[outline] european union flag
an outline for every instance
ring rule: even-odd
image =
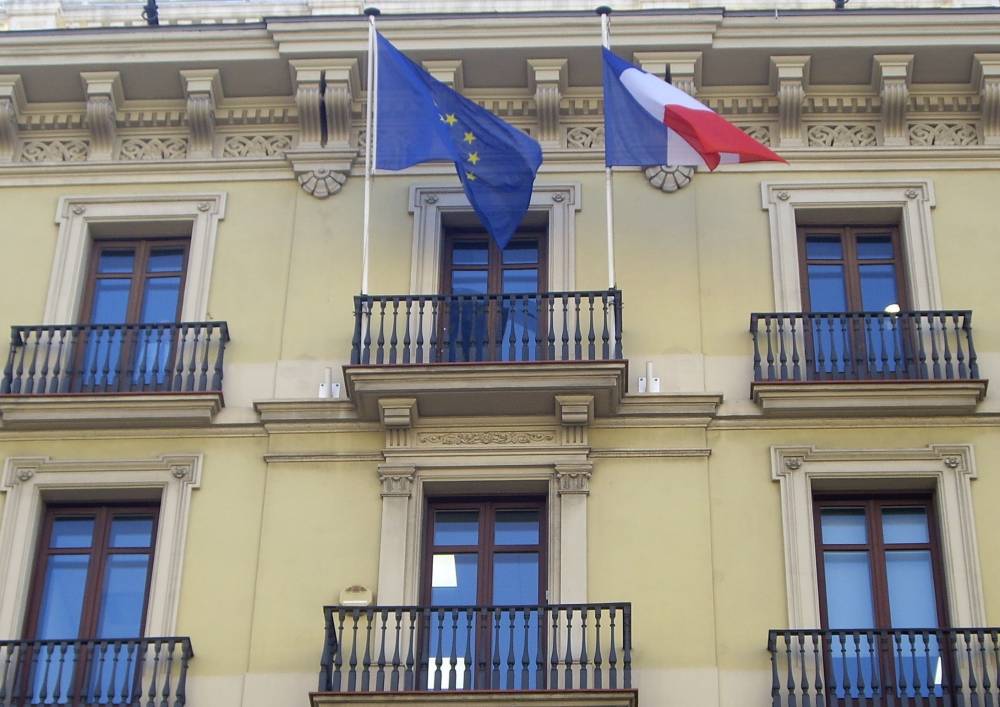
[[[484,226],[501,248],[506,246],[527,211],[535,177],[542,160],[541,148],[535,140],[434,78],[378,33],[377,76],[377,124],[376,167],[389,170],[403,169],[422,162],[437,160],[452,160],[468,198]]]

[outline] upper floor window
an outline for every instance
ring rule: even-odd
[[[892,227],[817,227],[803,226],[798,228],[803,310],[809,312],[883,312],[890,304],[906,309],[907,294],[904,280],[898,228]]]

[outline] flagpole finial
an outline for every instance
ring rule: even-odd
[[[612,8],[606,5],[602,5],[595,8],[595,13],[599,15],[610,15],[612,12]]]
[[[364,7],[363,13],[364,15],[377,17],[381,14],[380,10],[376,7],[372,6]]]

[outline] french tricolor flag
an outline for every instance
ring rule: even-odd
[[[623,60],[604,47],[603,64],[606,165],[652,166],[656,165],[705,166],[713,170],[720,164],[766,161],[786,162],[782,158],[704,105],[679,89]]]

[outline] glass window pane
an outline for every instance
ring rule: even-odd
[[[452,293],[457,295],[482,294],[486,294],[488,290],[488,273],[485,271],[452,271]]]
[[[431,603],[436,606],[473,605],[477,604],[478,576],[478,555],[474,553],[452,554],[433,554],[432,561],[432,576]]]
[[[112,521],[110,533],[110,548],[134,548],[149,547],[152,541],[153,527],[153,517],[139,517],[129,518],[116,518]]]
[[[134,265],[134,250],[105,250],[99,255],[98,270],[99,273],[132,273]]]
[[[857,254],[859,259],[889,259],[893,258],[893,245],[890,235],[881,235],[879,236],[862,236],[857,239]]]
[[[811,309],[815,312],[846,311],[846,303],[844,269],[842,265],[809,265],[807,272],[809,287]]]
[[[49,546],[53,548],[87,548],[91,546],[95,520],[91,517],[66,517],[54,519]]]
[[[506,264],[526,264],[538,262],[538,244],[534,241],[528,241],[526,242],[511,242],[502,252],[503,262]]]
[[[479,511],[471,510],[469,511],[436,511],[434,515],[434,544],[440,546],[452,546],[477,545],[479,541]]]
[[[926,508],[887,508],[882,511],[883,537],[885,543],[929,543],[929,535]]]
[[[864,509],[858,508],[831,508],[821,510],[821,531],[823,544],[865,544],[867,540],[866,518]]]
[[[95,283],[94,298],[91,313],[91,323],[100,324],[117,324],[125,322],[132,282],[130,278],[99,279]]]
[[[935,592],[930,552],[926,550],[886,551],[886,567],[892,628],[934,628],[938,626]]]
[[[75,639],[79,633],[89,561],[89,555],[55,555],[48,558],[43,588],[36,638],[43,639]]]
[[[862,306],[865,311],[883,311],[888,304],[899,304],[898,298],[895,266],[891,264],[867,264],[859,266]]]
[[[874,617],[869,559],[868,553],[863,551],[855,552],[824,552],[825,588],[829,629],[874,628]]]
[[[488,245],[485,241],[481,243],[459,242],[453,245],[452,256],[453,263],[456,265],[487,265],[488,261]]]
[[[503,293],[511,294],[534,293],[538,292],[538,271],[535,269],[520,269],[516,270],[504,270],[502,276],[502,289]]]
[[[134,638],[139,636],[145,602],[145,593],[150,557],[146,554],[116,554],[108,556],[101,598],[97,638]]]
[[[160,323],[176,321],[180,291],[180,277],[150,277],[146,282],[140,319],[142,323]]]
[[[494,555],[493,580],[493,603],[499,605],[539,604],[539,553],[498,553]]]
[[[539,510],[497,510],[495,521],[495,545],[530,545],[539,543],[540,529]]]
[[[807,236],[806,243],[806,254],[808,259],[842,259],[842,248],[841,239],[837,236]]]
[[[177,248],[172,248],[168,249],[157,249],[152,251],[149,258],[148,268],[148,272],[154,273],[159,272],[177,272],[183,270],[183,249]]]

